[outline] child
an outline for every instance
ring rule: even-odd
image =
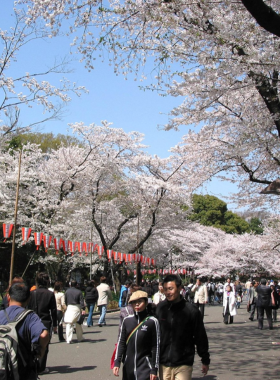
[[[239,295],[237,295],[237,300],[236,305],[238,309],[240,308],[241,300],[241,296]]]

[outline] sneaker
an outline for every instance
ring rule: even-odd
[[[61,342],[63,342],[67,341],[63,338],[58,340]]]
[[[44,371],[38,373],[39,375],[48,374],[50,371],[50,369],[46,367]]]

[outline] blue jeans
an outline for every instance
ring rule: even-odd
[[[92,317],[94,309],[95,303],[91,304],[87,304],[88,310],[89,310],[89,314],[87,320],[87,326],[93,326]]]
[[[107,305],[100,305],[102,306],[98,306],[100,314],[100,316],[98,324],[101,324],[106,325],[106,323],[105,318],[107,309]]]

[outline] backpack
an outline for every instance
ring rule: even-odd
[[[16,316],[15,320],[11,321],[10,320],[5,310],[4,311],[9,322],[9,323],[5,325],[0,325],[0,380],[19,380],[18,365],[18,354],[20,355],[23,361],[23,364],[26,364],[20,352],[18,341],[18,336],[17,332],[16,327],[19,322],[23,321],[28,314],[33,313],[33,310],[25,310]]]

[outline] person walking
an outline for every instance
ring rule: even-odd
[[[105,320],[107,309],[108,300],[112,298],[110,288],[108,284],[106,284],[106,280],[107,280],[105,276],[100,277],[100,284],[97,288],[98,292],[98,299],[97,304],[99,309],[100,315],[99,322],[98,320],[98,325],[99,327],[106,326],[106,320]]]
[[[45,350],[49,343],[49,334],[47,329],[42,322],[39,317],[35,312],[29,312],[29,314],[18,324],[16,328],[18,336],[18,343],[21,354],[17,356],[18,366],[19,380],[37,380],[36,358],[43,358],[45,354]],[[26,309],[30,296],[30,292],[29,288],[25,283],[21,282],[22,283],[14,283],[9,289],[7,295],[9,306],[4,310],[0,311],[0,325],[5,325],[17,319]]]
[[[259,284],[254,282],[256,281],[252,281],[251,286],[249,290],[248,297],[248,302],[250,311],[250,315],[249,320],[253,321],[254,320],[254,316],[257,305],[258,292],[257,294],[256,289],[256,288],[258,285]]]
[[[227,285],[226,290],[224,293],[223,303],[223,307],[224,323],[227,324],[232,324],[233,322],[233,317],[237,314],[236,309],[236,300],[235,295],[230,285]]]
[[[156,312],[156,316],[160,325],[160,359],[159,376],[161,380],[174,380],[176,379],[191,380],[195,353],[195,347],[202,362],[202,372],[204,376],[208,373],[210,361],[210,357],[207,336],[203,322],[202,315],[196,306],[186,301],[180,294],[182,283],[180,276],[170,274],[165,277],[163,281],[163,286],[166,299],[158,304]]]
[[[136,291],[131,296],[129,303],[133,307],[134,313],[128,316],[123,320],[117,345],[113,371],[114,376],[119,376],[119,369],[123,356],[125,359],[123,366],[123,380],[156,380],[157,378],[159,351],[159,341],[160,337],[159,326],[157,319],[148,315],[147,307],[148,303],[148,294],[143,291]]]
[[[201,313],[202,317],[203,320],[204,318],[204,314],[205,304],[207,303],[208,297],[208,291],[206,285],[203,284],[199,278],[196,280],[196,284],[192,287],[191,291],[195,293],[194,298],[194,303],[199,309]]]
[[[52,332],[57,333],[57,310],[55,296],[53,292],[48,290],[49,284],[49,277],[47,273],[43,272],[39,272],[36,277],[36,289],[31,292],[29,301],[28,308],[34,311],[40,317],[42,322],[47,329],[49,333],[49,338],[51,339]],[[50,371],[48,367],[46,367],[49,348],[49,343],[46,348],[44,356],[40,359],[39,364],[39,374],[44,374]]]
[[[85,308],[83,295],[80,289],[77,289],[77,281],[71,281],[71,287],[66,290],[65,295],[65,301],[67,308],[64,317],[64,321],[66,325],[66,340],[68,344],[72,343],[74,327],[74,323],[76,323],[76,333],[78,342],[83,342],[83,333],[82,324],[78,323],[80,316],[85,314]]]
[[[159,282],[158,290],[159,291],[154,294],[153,302],[156,306],[159,302],[166,300],[164,299],[166,298],[163,290],[163,286],[162,282]]]
[[[269,285],[268,287],[266,284],[266,279],[262,278],[260,282],[260,285],[256,288],[256,292],[258,293],[257,303],[258,309],[258,328],[262,330],[263,328],[264,311],[266,312],[267,320],[269,327],[270,331],[271,330],[273,329],[272,322],[272,301],[271,296],[272,290]]]
[[[61,342],[65,342],[65,339],[63,335],[63,320],[65,309],[66,311],[65,296],[63,292],[62,293],[63,286],[62,282],[58,281],[56,281],[54,285],[54,293],[56,301],[57,311],[58,334],[59,341]]]
[[[85,290],[85,301],[89,312],[87,320],[87,326],[89,327],[93,326],[93,322],[92,318],[95,305],[98,299],[98,292],[95,286],[95,282],[94,280],[90,280],[87,282],[87,286]]]

